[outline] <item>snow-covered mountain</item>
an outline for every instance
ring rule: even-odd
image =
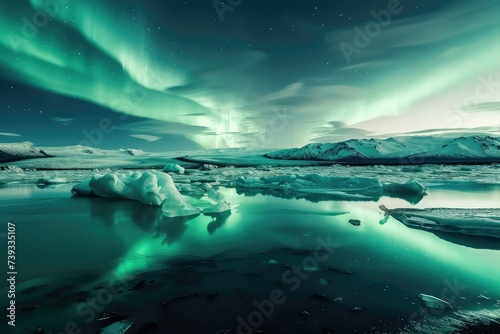
[[[453,139],[447,138],[425,137],[407,137],[380,139],[354,139],[336,143],[310,144],[300,148],[288,149],[267,153],[267,157],[276,159],[333,161],[353,163],[408,163],[412,164],[433,163],[477,163],[500,162],[500,139],[488,136],[472,136]]]
[[[45,152],[34,147],[32,143],[28,142],[24,142],[20,143],[0,143],[0,162],[6,162],[32,158],[41,158],[50,156],[45,153]]]

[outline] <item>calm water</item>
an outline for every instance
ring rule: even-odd
[[[112,276],[123,277],[159,270],[169,270],[164,261],[187,256],[212,257],[222,254],[257,254],[240,259],[240,268],[257,255],[261,264],[268,260],[280,266],[269,280],[275,282],[284,270],[283,264],[301,264],[307,253],[290,258],[287,249],[314,250],[318,245],[318,238],[333,240],[335,248],[326,261],[307,269],[315,277],[289,297],[290,305],[301,305],[315,292],[335,298],[341,296],[346,307],[359,306],[366,313],[358,318],[347,312],[347,320],[359,324],[360,332],[377,325],[377,318],[388,316],[392,324],[383,323],[388,328],[401,328],[408,319],[422,318],[419,292],[440,296],[446,288],[455,308],[473,310],[485,307],[492,308],[500,297],[500,251],[490,246],[498,240],[475,240],[471,243],[455,236],[444,236],[408,228],[392,218],[385,220],[378,207],[381,203],[389,207],[498,207],[500,202],[500,186],[465,183],[452,186],[429,187],[428,195],[416,206],[399,199],[383,198],[378,202],[359,202],[325,201],[315,203],[300,199],[284,199],[260,195],[249,197],[240,195],[233,189],[221,189],[235,209],[229,214],[173,219],[162,217],[160,209],[135,202],[97,198],[72,198],[70,192],[72,184],[43,188],[32,185],[18,185],[0,188],[1,233],[5,233],[7,220],[16,224],[18,302],[22,306],[42,304],[39,298],[47,298],[46,294],[22,293],[36,286],[55,282],[69,276],[78,277],[85,274],[94,274],[97,280]],[[47,311],[19,312],[19,329],[26,332],[46,321],[57,330],[58,322],[81,318],[64,305],[65,315],[58,319],[47,320]],[[350,274],[342,277],[334,284],[317,283],[322,279],[332,282],[322,270],[327,267],[334,267]],[[218,280],[231,280],[237,290],[244,290],[245,283],[229,273]],[[265,265],[255,269],[261,276],[270,274]],[[271,290],[263,287],[262,291],[246,292],[252,296],[259,296]],[[361,226],[350,225],[349,219],[360,219]],[[200,283],[196,292],[211,282],[208,278],[205,283]],[[6,284],[3,280],[1,294],[6,294]],[[232,317],[227,327],[237,326]],[[310,310],[317,306],[304,303]],[[178,292],[186,293],[186,288],[178,288]],[[289,310],[283,306],[283,318]],[[281,319],[277,311],[273,319]],[[168,293],[177,294],[175,288]]]

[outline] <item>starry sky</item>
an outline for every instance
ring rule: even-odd
[[[83,145],[104,148],[139,148],[151,151],[238,147],[272,148],[300,146],[312,142],[331,142],[353,138],[422,135],[500,134],[500,3],[496,0],[471,1],[435,0],[311,0],[307,1],[271,0],[0,0],[0,142],[30,141],[38,146]]]

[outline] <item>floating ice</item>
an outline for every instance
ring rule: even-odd
[[[380,197],[383,193],[383,186],[377,178],[362,178],[340,177],[331,177],[318,174],[297,175],[292,174],[290,175],[266,176],[258,178],[241,176],[237,179],[235,184],[236,188],[244,188],[304,192],[313,193],[336,194],[342,194],[357,195],[363,197]]]
[[[418,202],[425,194],[426,188],[416,181],[412,180],[405,183],[388,183],[382,184],[377,178],[369,177],[347,177],[327,176],[319,174],[314,174],[300,175],[291,174],[287,175],[266,176],[258,178],[241,176],[235,181],[234,186],[240,189],[249,189],[269,191],[289,192],[293,192],[330,195],[345,199],[370,200],[376,200],[385,195],[393,197],[409,198],[411,202]]]
[[[384,191],[386,195],[394,194],[413,195],[421,195],[419,194],[425,195],[427,188],[417,181],[413,180],[409,180],[405,183],[384,183]]]
[[[55,184],[59,184],[68,183],[68,180],[64,178],[56,177],[51,177],[47,178],[43,177],[39,179],[38,179],[36,183],[39,184],[50,185]]]
[[[213,205],[203,210],[203,213],[217,213],[224,212],[230,210],[230,207],[226,200],[224,195],[216,190],[208,183],[203,183],[205,184],[200,185],[200,188],[206,191],[208,197],[212,202]]]
[[[425,306],[429,308],[440,309],[444,309],[449,308],[447,309],[452,309],[452,305],[447,302],[443,300],[433,296],[424,294],[419,294],[419,296],[423,302]]]
[[[122,334],[127,332],[128,330],[132,325],[134,321],[131,319],[127,319],[121,321],[115,322],[110,325],[106,327],[105,327],[98,332],[101,334]]]
[[[98,174],[89,179],[84,180],[72,188],[72,193],[78,196],[98,196],[112,198],[125,198],[139,201],[145,204],[157,206],[162,206],[162,210],[166,216],[171,217],[195,215],[201,212],[196,208],[186,201],[176,188],[172,179],[168,174],[156,171],[141,172],[111,173],[103,175]]]
[[[184,174],[185,169],[181,166],[177,164],[170,163],[165,165],[164,166],[162,170],[164,172],[174,172],[180,174]]]
[[[496,208],[488,209],[473,209],[451,208],[408,209],[388,209],[382,205],[380,207],[386,214],[391,216],[406,225],[410,227],[433,231],[439,231],[444,232],[478,236],[484,236],[500,238],[500,209]]]
[[[3,171],[7,171],[16,173],[20,173],[23,172],[23,169],[18,167],[14,165],[9,165],[7,166],[0,166],[0,170]]]

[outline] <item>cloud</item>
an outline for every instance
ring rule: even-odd
[[[22,135],[14,133],[10,133],[0,132],[0,136],[18,137],[21,137]]]
[[[463,111],[470,112],[496,112],[500,111],[500,102],[486,102],[482,103],[479,103],[475,104],[465,105],[461,108]]]
[[[131,134],[130,137],[132,137],[144,140],[149,142],[153,142],[158,140],[162,138],[162,137],[155,136],[142,134]]]
[[[471,128],[433,128],[422,130],[406,132],[399,132],[379,134],[374,134],[373,137],[380,137],[384,138],[388,137],[409,136],[448,136],[453,137],[460,136],[481,135],[485,135],[500,136],[500,124],[494,126],[486,126]]]
[[[74,118],[58,117],[53,117],[52,119],[56,122],[62,125],[70,125],[72,123],[73,119]]]
[[[334,142],[341,141],[354,138],[360,138],[367,137],[371,132],[367,130],[361,128],[349,127],[346,123],[338,121],[332,121],[321,127],[317,127],[314,133],[315,137],[311,141],[318,142]]]
[[[117,127],[117,129],[133,132],[147,133],[154,134],[172,134],[188,136],[193,135],[202,135],[210,129],[204,126],[191,125],[182,123],[170,122],[154,120],[145,120],[136,122],[128,123]]]

